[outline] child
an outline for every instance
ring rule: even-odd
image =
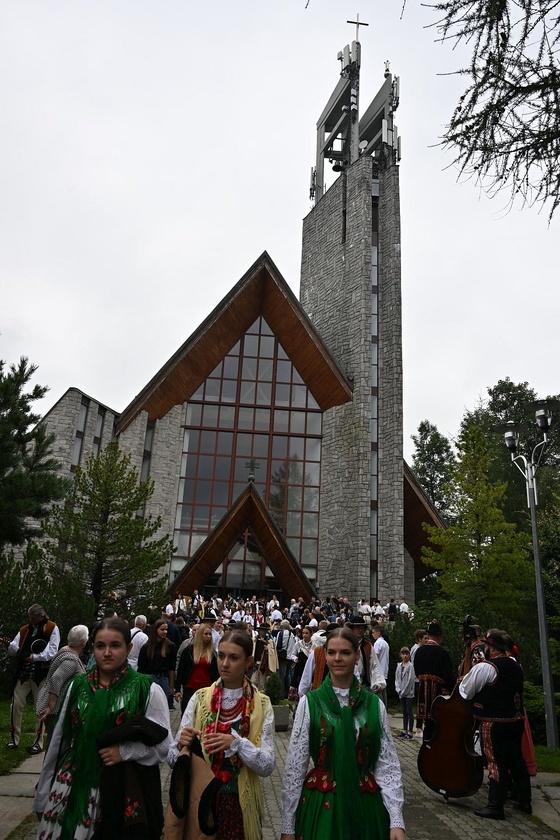
[[[395,688],[400,699],[403,717],[403,730],[398,737],[408,740],[413,738],[414,727],[413,706],[415,679],[415,675],[414,668],[410,659],[410,651],[408,647],[402,647],[400,651],[401,662],[397,666],[395,674]]]

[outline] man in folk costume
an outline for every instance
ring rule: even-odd
[[[414,666],[415,673],[419,680],[418,707],[417,719],[425,721],[423,737],[425,741],[433,736],[435,724],[430,715],[431,706],[434,699],[441,695],[446,696],[450,695],[456,683],[455,673],[449,652],[441,646],[443,639],[443,632],[438,622],[432,621],[427,629],[429,639],[415,651]]]
[[[285,619],[280,622],[280,629],[276,637],[276,648],[279,665],[278,672],[283,685],[284,697],[288,697],[291,677],[291,669],[293,664],[297,657],[296,650],[296,638],[291,630],[291,626],[288,620]]]
[[[254,669],[252,677],[252,681],[261,692],[264,689],[266,680],[268,676],[273,673],[277,673],[279,665],[276,648],[274,641],[269,634],[270,626],[268,623],[262,623],[258,628],[258,635],[254,643]]]
[[[43,607],[35,603],[28,610],[29,623],[20,628],[8,648],[8,654],[13,657],[18,657],[16,666],[15,679],[10,712],[11,738],[7,745],[7,749],[16,749],[20,744],[22,716],[27,697],[31,691],[35,705],[39,691],[46,678],[50,662],[58,651],[60,640],[60,632],[55,622],[49,620]],[[43,744],[43,723],[37,718],[36,725],[36,735],[33,745],[26,750],[32,755],[42,752]]]
[[[521,745],[524,727],[523,688],[523,671],[515,659],[508,655],[504,631],[490,629],[485,640],[485,654],[488,661],[476,663],[462,680],[459,687],[460,696],[474,701],[473,715],[480,725],[482,748],[486,758],[489,776],[488,804],[484,808],[475,810],[477,816],[499,820],[504,820],[504,804],[506,800],[510,774],[518,796],[516,807],[528,814],[532,814],[530,780],[526,764],[522,754]]]
[[[358,661],[359,679],[360,683],[366,688],[379,693],[386,687],[386,680],[381,671],[379,661],[372,644],[369,640],[365,638],[365,633],[367,626],[363,615],[356,615],[346,624],[358,638],[360,657]]]

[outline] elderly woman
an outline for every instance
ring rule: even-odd
[[[89,629],[84,625],[76,625],[68,632],[67,645],[59,650],[51,662],[46,679],[38,694],[36,706],[37,718],[43,722],[48,743],[52,735],[56,718],[59,711],[66,688],[73,677],[85,670],[80,655],[87,642],[89,635]]]

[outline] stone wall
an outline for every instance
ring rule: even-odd
[[[320,530],[319,535],[319,593],[344,592],[352,599],[377,594],[371,591],[370,532],[371,396],[372,194],[373,158],[362,157],[346,170],[304,220],[300,301],[330,351],[353,384],[353,401],[324,414],[322,457]],[[397,167],[380,171],[378,282],[378,420],[379,461],[378,470],[378,571],[379,595],[384,598],[408,594],[405,586],[403,533],[402,369],[400,283],[400,229]]]
[[[355,162],[334,184],[304,221],[300,301],[325,343],[353,384],[352,402],[325,412],[323,423],[320,530],[319,535],[319,588],[322,595],[344,592],[354,599],[370,594],[370,477],[371,349],[371,250],[372,208],[371,195],[372,159],[368,157]]]
[[[401,257],[399,175],[398,168],[389,157],[380,161],[379,176],[378,327],[379,342],[378,355],[378,541],[378,594],[383,604],[391,597],[414,598],[409,583],[405,578],[404,537],[403,440],[402,308],[401,303]]]
[[[83,395],[77,388],[70,388],[66,392],[47,414],[43,421],[47,426],[49,432],[55,435],[53,446],[53,457],[61,463],[62,467],[61,472],[66,478],[69,474],[80,408]]]

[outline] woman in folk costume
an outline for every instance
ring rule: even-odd
[[[217,660],[212,633],[212,629],[209,624],[201,625],[195,636],[193,643],[185,646],[178,658],[175,699],[180,699],[182,712],[184,712],[189,700],[198,689],[209,686],[218,678]]]
[[[377,695],[362,687],[353,674],[359,655],[358,638],[347,628],[338,628],[327,635],[326,652],[329,674],[321,686],[300,699],[286,761],[282,792],[282,840],[315,840],[319,837],[340,840],[357,835],[363,840],[405,840],[402,814],[403,796],[401,773],[388,723],[385,707]],[[307,773],[310,756],[315,768]]]
[[[100,622],[92,633],[94,662],[85,674],[75,677],[66,695],[40,775],[33,807],[40,819],[37,840],[87,840],[94,837],[106,840],[133,838],[150,840],[160,836],[163,825],[159,764],[164,761],[171,743],[168,705],[164,692],[146,676],[137,673],[126,661],[131,645],[129,625],[121,619],[111,618]]]
[[[262,835],[263,793],[259,776],[269,776],[275,767],[274,739],[274,717],[269,698],[254,687],[244,674],[252,664],[253,641],[247,633],[236,630],[224,634],[219,646],[218,655],[219,680],[209,687],[198,690],[188,703],[175,740],[169,751],[168,762],[173,767],[182,748],[191,746],[194,737],[200,737],[204,757],[216,776],[223,784],[218,794],[216,840],[260,840]]]

